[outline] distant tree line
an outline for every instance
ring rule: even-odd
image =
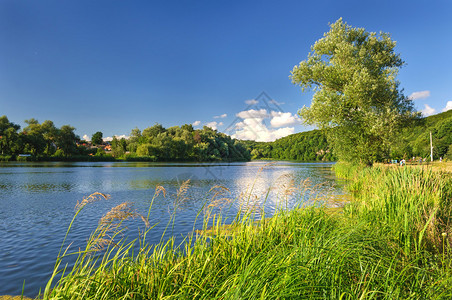
[[[175,126],[166,129],[160,123],[142,130],[136,128],[132,130],[128,139],[114,137],[109,144],[110,151],[105,152],[102,132],[94,132],[91,144],[87,143],[79,138],[74,132],[75,128],[69,125],[64,125],[58,128],[49,120],[40,123],[34,119],[25,120],[27,126],[21,130],[19,125],[9,121],[6,116],[1,116],[0,121],[0,160],[16,160],[20,154],[30,154],[33,159],[50,160],[113,160],[118,159],[136,161],[247,161],[251,159],[293,160],[300,161],[336,161],[337,157],[332,146],[328,141],[326,131],[314,130],[290,135],[272,142],[241,141],[234,139],[227,135],[205,126],[201,129],[194,129],[192,125]],[[387,156],[393,159],[420,157],[427,158],[430,154],[430,132],[432,132],[434,159],[444,158],[452,159],[452,110],[446,112],[417,120],[414,126],[403,129],[401,134],[395,138],[398,142],[391,147]]]
[[[22,154],[31,155],[32,159],[45,160],[54,160],[61,159],[65,160],[80,159],[92,156],[98,160],[123,159],[130,160],[163,161],[245,161],[250,160],[250,154],[243,143],[227,135],[207,127],[195,130],[192,125],[175,126],[167,129],[160,124],[156,124],[141,131],[137,128],[133,129],[128,139],[114,137],[109,146],[109,152],[105,150],[102,132],[93,133],[92,144],[81,140],[74,132],[75,128],[69,125],[64,125],[60,128],[56,127],[52,121],[47,120],[40,124],[36,119],[25,120],[27,126],[20,131],[21,126],[12,122],[5,116],[1,116],[0,121],[0,152],[1,160],[15,160]]]
[[[180,126],[174,126],[167,129],[160,124],[156,124],[141,131],[137,127],[131,131],[129,139],[127,141],[114,138],[112,142],[112,151],[114,156],[123,156],[126,151],[128,151],[126,158],[130,160],[144,158],[148,158],[158,161],[246,161],[250,160],[250,154],[242,142],[222,133],[205,126],[201,129],[194,129],[191,124],[187,124]]]
[[[20,132],[20,125],[10,122],[6,116],[0,116],[0,155],[7,157],[13,157],[22,154],[29,154],[35,156],[61,156],[65,157],[81,153],[76,145],[79,138],[74,132],[75,128],[69,125],[64,125],[60,128],[57,128],[52,121],[47,120],[40,124],[35,118],[24,121],[28,125]]]

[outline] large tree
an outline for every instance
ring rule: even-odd
[[[292,82],[301,86],[302,90],[313,89],[314,93],[310,107],[304,107],[298,112],[306,124],[315,125],[322,129],[328,129],[329,139],[333,144],[335,152],[340,160],[355,161],[370,165],[375,161],[388,158],[391,145],[396,139],[400,138],[399,131],[408,121],[417,116],[414,110],[412,101],[403,95],[396,78],[399,69],[404,63],[399,54],[394,51],[396,44],[387,33],[370,33],[362,28],[353,28],[340,19],[330,26],[330,30],[312,46],[308,58],[292,69],[291,76]]]
[[[42,155],[46,147],[46,142],[43,135],[43,131],[41,125],[36,119],[32,118],[24,121],[28,126],[24,128],[23,133],[23,137],[25,141],[25,152],[29,152],[35,155]]]
[[[9,121],[7,117],[4,115],[0,117],[0,154],[11,154],[15,153],[19,150],[20,146],[18,142],[19,140],[19,136],[17,132],[20,128],[20,126],[14,123]]]
[[[62,150],[65,156],[69,156],[75,154],[77,154],[77,147],[76,142],[80,140],[78,136],[74,134],[75,128],[69,125],[64,125],[59,129],[58,134],[58,136],[56,140],[56,145],[57,143],[58,148]]]
[[[45,153],[45,154],[50,155],[54,154],[56,150],[56,141],[58,137],[58,130],[55,126],[53,122],[54,121],[46,120],[41,125],[41,131],[44,138],[46,144]]]
[[[93,145],[102,145],[103,143],[103,133],[99,131],[95,133],[92,136],[91,141]]]

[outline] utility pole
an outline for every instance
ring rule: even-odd
[[[432,137],[432,133],[430,130],[430,137],[431,151],[431,162],[433,162],[433,152]]]

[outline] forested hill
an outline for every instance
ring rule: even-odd
[[[426,157],[430,155],[430,132],[432,133],[433,151],[434,159],[439,159],[439,157],[452,159],[452,110],[420,119],[415,126],[404,129],[402,136],[400,136],[399,142],[391,153],[392,157],[405,157],[409,158],[414,156],[417,157]]]
[[[426,157],[430,155],[430,132],[432,132],[432,137],[434,148],[434,159],[445,158],[452,159],[452,110],[418,120],[414,126],[404,129],[396,144],[389,153],[389,157],[395,159],[417,157]],[[333,155],[333,150],[327,141],[325,133],[318,130],[298,133],[267,143],[263,142],[245,141],[247,147],[251,153],[252,159],[273,159],[307,161],[333,161],[337,158]]]
[[[310,161],[334,161],[335,159],[332,150],[327,141],[326,136],[322,131],[318,130],[309,131],[293,134],[279,139],[273,142],[263,142],[245,141],[248,149],[250,150],[252,159],[266,159],[287,160]]]

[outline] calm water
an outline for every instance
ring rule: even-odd
[[[212,164],[170,163],[0,163],[0,294],[21,294],[22,286],[25,280],[24,295],[29,296],[36,296],[40,288],[44,288],[52,269],[67,228],[74,214],[74,205],[84,197],[94,192],[110,193],[111,197],[108,201],[99,201],[86,206],[77,219],[69,237],[73,248],[83,247],[90,233],[96,226],[100,218],[114,206],[125,201],[133,203],[135,210],[147,216],[149,204],[157,185],[163,186],[167,191],[167,197],[160,196],[156,198],[151,214],[151,224],[158,224],[148,235],[148,242],[153,243],[158,242],[172,212],[176,211],[175,225],[172,233],[178,242],[183,241],[183,236],[192,231],[195,217],[212,195],[208,191],[215,185],[226,186],[229,190],[224,196],[232,200],[230,205],[224,207],[221,212],[227,216],[234,216],[239,207],[253,209],[265,209],[266,214],[270,214],[280,207],[290,208],[320,192],[330,191],[335,182],[334,175],[330,172],[331,164],[315,164],[284,162],[267,163],[259,162]],[[293,191],[290,196],[285,192],[294,182],[297,187],[306,178],[310,179],[311,186],[322,183],[327,183],[316,188],[316,192],[303,193],[304,189]],[[181,183],[190,178],[190,187],[183,200],[175,201],[175,194]],[[128,235],[136,238],[138,230],[144,227],[140,220],[136,219],[128,223]],[[335,193],[341,193],[340,187],[334,187]]]

